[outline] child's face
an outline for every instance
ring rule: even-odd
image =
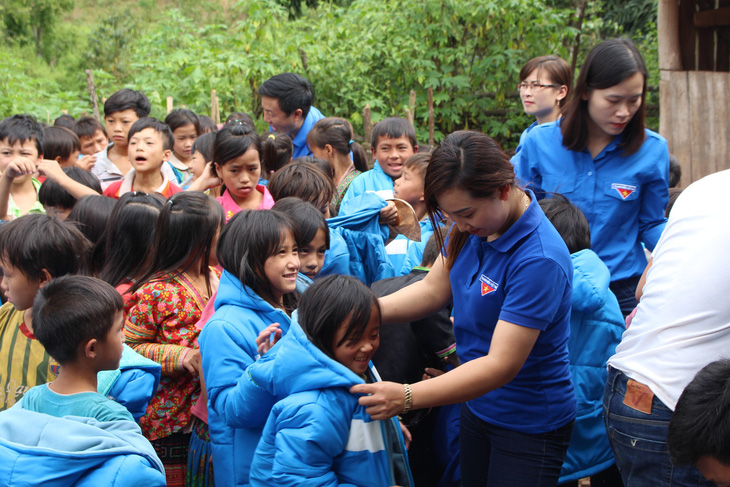
[[[312,280],[323,266],[325,258],[326,246],[326,231],[320,228],[313,239],[306,245],[299,248],[300,273],[301,272]]]
[[[402,199],[413,205],[419,204],[424,201],[424,197],[423,193],[424,189],[424,181],[419,174],[410,170],[409,168],[405,167],[402,176],[394,181],[394,196],[397,198]]]
[[[0,265],[3,271],[2,281],[0,287],[7,298],[8,302],[12,303],[17,310],[25,310],[31,308],[35,297],[41,286],[41,280],[30,279],[25,273],[11,265],[4,259],[0,259]]]
[[[195,179],[199,178],[205,170],[207,166],[207,162],[205,158],[201,152],[196,151],[192,154],[189,166],[192,173]]]
[[[39,154],[34,140],[27,140],[23,142],[16,141],[14,144],[10,145],[6,138],[0,141],[0,172],[4,172],[6,169],[9,163],[18,158],[25,158],[30,160],[36,164],[40,162],[42,154]],[[31,178],[30,174],[15,179],[14,182],[17,183]]]
[[[129,140],[128,153],[129,160],[136,172],[141,173],[150,173],[159,172],[164,161],[169,160],[171,155],[171,151],[164,148],[162,136],[152,128],[148,127],[134,134]]]
[[[189,124],[177,128],[173,132],[174,140],[173,151],[179,160],[186,163],[190,162],[191,156],[191,150],[194,142],[198,135],[193,124]]]
[[[96,344],[97,360],[97,370],[114,370],[118,368],[121,360],[123,350],[124,336],[122,330],[124,322],[124,315],[122,311],[116,313],[112,327],[103,340],[98,340]]]
[[[65,221],[73,208],[63,208],[59,206],[48,206],[44,205],[44,207],[46,214],[55,216],[60,219]]]
[[[222,166],[216,163],[216,172],[225,185],[227,189],[237,203],[247,200],[251,194],[255,191],[261,174],[261,167],[258,150],[252,146],[242,155],[226,163]]]
[[[379,347],[380,316],[375,305],[371,306],[370,319],[366,328],[359,340],[346,340],[342,345],[336,346],[343,338],[347,329],[347,322],[342,323],[338,329],[333,342],[333,348],[335,359],[340,363],[356,374],[361,375],[367,371],[369,362]]]
[[[105,122],[108,134],[109,134],[113,143],[118,146],[125,146],[129,143],[127,139],[129,130],[134,122],[139,119],[135,110],[133,109],[128,109],[116,112],[115,112],[105,117]]]
[[[405,136],[396,138],[392,138],[385,136],[380,136],[375,147],[372,148],[373,156],[378,162],[383,171],[393,179],[399,178],[402,174],[405,161],[415,153],[417,147],[412,146],[409,138]]]
[[[81,154],[86,155],[93,155],[105,149],[109,142],[105,134],[101,130],[97,130],[92,136],[86,136],[80,137]]]
[[[264,264],[264,275],[271,285],[277,303],[282,304],[282,300],[284,295],[295,291],[296,287],[297,274],[300,266],[297,245],[292,234],[288,232],[286,237],[277,252],[273,255],[267,258]]]
[[[78,160],[80,152],[77,150],[73,150],[70,154],[68,158],[64,159],[60,159],[60,157],[59,156],[58,162],[61,167],[74,167],[77,160]]]

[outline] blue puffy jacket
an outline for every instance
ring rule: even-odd
[[[364,381],[359,376],[327,356],[308,340],[298,323],[293,321],[289,332],[271,351],[248,369],[246,378],[258,387],[282,399],[272,408],[252,463],[250,480],[252,486],[296,486],[300,485],[382,487],[394,485],[411,486],[412,482],[405,447],[397,420],[373,421],[357,401],[358,397],[349,393],[349,387]],[[378,379],[376,373],[371,369],[374,378]]]
[[[138,425],[131,421],[100,422],[92,418],[69,416],[61,418],[24,409],[18,404],[12,408],[0,413],[0,484],[5,485],[22,486],[37,485],[46,487],[93,486],[134,487],[138,486],[155,487],[166,485],[164,469],[151,444],[142,434]]]
[[[569,355],[570,367],[578,403],[577,415],[570,446],[561,472],[560,483],[571,481],[592,475],[609,467],[615,462],[608,440],[602,417],[602,398],[607,376],[606,361],[613,355],[625,328],[623,318],[616,298],[609,288],[610,276],[608,269],[593,250],[582,250],[571,255],[574,269],[573,280],[572,311],[570,324]]]
[[[253,363],[258,353],[255,341],[259,333],[271,323],[279,323],[284,334],[289,330],[290,319],[286,313],[271,306],[225,270],[221,276],[220,283],[215,301],[215,312],[203,329],[198,340],[201,352],[208,402],[208,421],[212,445],[216,484],[224,487],[248,485],[249,470],[253,454],[261,434],[266,415],[259,418],[252,418],[241,412],[247,400],[253,399],[244,393],[238,382],[248,381],[245,371],[246,367]]]

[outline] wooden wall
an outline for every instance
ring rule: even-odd
[[[678,158],[683,170],[680,186],[684,187],[706,175],[725,169],[730,169],[730,73],[724,72],[692,71],[662,71],[660,86],[660,132],[668,141],[670,152]]]

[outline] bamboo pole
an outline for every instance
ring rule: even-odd
[[[97,120],[101,120],[99,108],[97,94],[96,96],[95,84],[93,79],[93,75],[90,69],[86,69],[85,71],[87,79],[87,85],[89,93],[93,111],[93,115]]]
[[[411,90],[410,93],[409,106],[406,110],[407,118],[411,124],[415,127],[414,121],[415,117],[416,101],[416,94],[415,90]]]
[[[168,96],[166,100],[166,106],[168,115],[173,109],[173,98],[172,96]]]
[[[433,146],[435,144],[434,137],[434,113],[433,92],[433,88],[429,86],[428,91],[428,116],[429,138],[429,145]]]
[[[372,138],[372,131],[373,129],[371,119],[371,110],[369,104],[367,104],[363,110],[363,129],[364,135],[363,148],[370,159],[372,152],[371,140]],[[370,164],[371,168],[373,162],[371,159]]]

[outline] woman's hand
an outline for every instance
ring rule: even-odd
[[[263,330],[260,333],[256,339],[256,342],[259,355],[263,355],[271,349],[275,343],[279,341],[283,335],[283,332],[280,328],[280,323],[273,323]]]
[[[359,404],[366,407],[366,411],[374,420],[384,420],[402,413],[405,406],[405,390],[403,384],[388,382],[377,382],[368,384],[356,384],[350,388],[350,392],[354,394],[368,394],[359,398]]]

